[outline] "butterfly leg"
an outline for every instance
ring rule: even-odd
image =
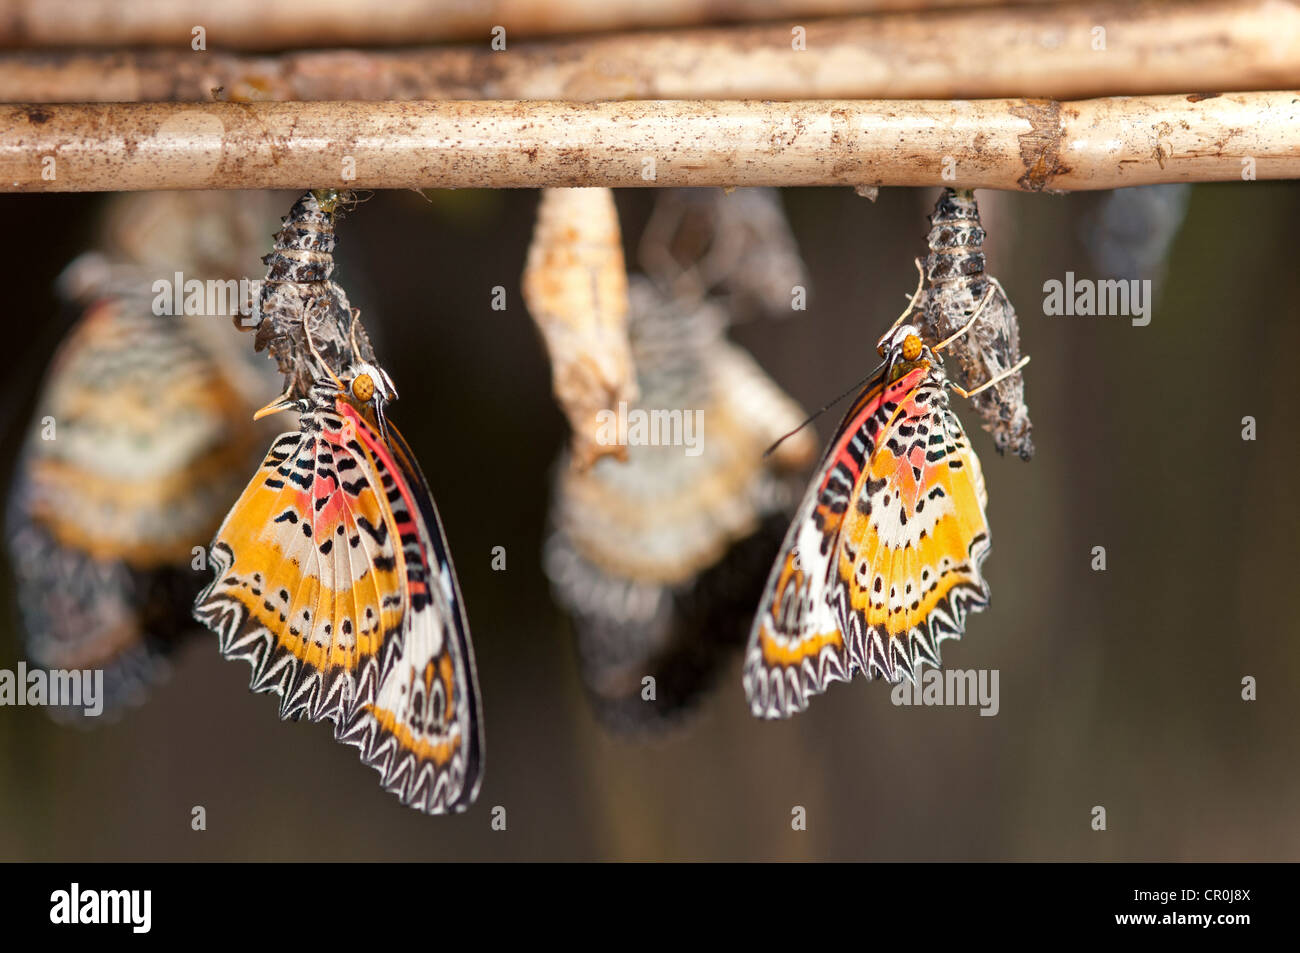
[[[1026,355],[1012,367],[972,390],[968,392],[956,384],[950,384],[951,388],[965,398],[970,398],[993,386],[1021,369],[1030,362],[1030,356]]]
[[[356,336],[356,329],[359,322],[360,314],[360,310],[355,308],[352,311],[352,317],[349,329],[349,341],[354,362],[360,360]]]

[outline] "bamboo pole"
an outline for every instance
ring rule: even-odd
[[[594,37],[575,41],[514,44],[505,52],[493,52],[485,42],[477,47],[390,51],[312,51],[272,57],[193,51],[183,44],[171,50],[7,54],[0,57],[0,101],[22,102],[346,100],[543,99],[590,101],[622,99],[925,99],[1021,97],[1072,99],[1124,94],[1170,94],[1190,90],[1233,91],[1300,87],[1300,0],[1213,0],[1137,6],[1109,1],[1070,7],[954,10],[809,22],[799,51],[790,24]]]
[[[1005,0],[807,0],[464,0],[453,2],[425,0],[314,0],[309,4],[293,0],[0,0],[0,46],[64,47],[157,46],[190,47],[194,27],[203,26],[210,48],[266,49],[340,45],[359,46],[419,43],[480,38],[485,44],[494,28],[503,27],[509,36],[548,35],[646,27],[686,26],[707,23],[821,17],[873,11],[997,4]],[[1058,3],[1062,0],[1020,0],[1024,2]]]
[[[702,102],[660,101],[619,103],[525,102],[0,105],[0,190],[25,192],[232,188],[419,188],[583,186],[629,187],[770,185],[933,186],[1064,191],[1178,182],[1300,177],[1300,94],[1283,91],[1103,99],[1063,103],[1039,100],[931,101]]]

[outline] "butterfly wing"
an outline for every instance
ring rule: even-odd
[[[224,656],[247,659],[253,667],[252,689],[281,695],[281,716],[333,721],[338,739],[361,748],[363,761],[381,771],[384,786],[408,804],[430,813],[467,807],[476,793],[481,762],[477,691],[463,608],[437,516],[425,482],[399,434],[386,444],[370,422],[345,400],[304,414],[301,431],[280,436],[211,546],[216,577],[196,603],[195,616],[218,633]]]
[[[244,658],[253,666],[251,689],[281,695],[281,718],[340,719],[357,697],[362,664],[377,657],[384,640],[400,634],[405,602],[392,522],[384,502],[355,455],[331,443],[313,423],[320,418],[304,414],[305,429],[279,436],[258,471],[227,516],[211,547],[211,560],[216,576],[195,603],[195,617],[218,633],[220,650],[228,658]]]
[[[34,422],[15,474],[7,518],[7,536],[29,659],[42,667],[103,669],[106,712],[143,700],[149,687],[166,676],[168,655],[196,629],[188,612],[198,585],[191,568],[194,547],[206,543],[240,484],[238,474],[258,451],[248,394],[240,389],[238,376],[183,321],[151,314],[148,304],[129,298],[103,297],[88,306],[61,346],[41,390]],[[74,713],[51,708],[55,718]]]
[[[938,665],[940,640],[961,637],[967,612],[987,605],[987,589],[979,570],[989,544],[982,472],[957,418],[950,409],[941,373],[924,361],[885,387],[878,379],[859,396],[840,427],[790,529],[766,588],[747,649],[744,682],[753,713],[763,717],[785,717],[806,708],[810,696],[859,672],[895,680],[913,674],[920,661]]]
[[[438,513],[420,468],[404,439],[390,423],[386,444],[351,407],[343,407],[382,482],[382,489],[391,507],[400,544],[408,598],[401,638],[386,640],[377,666],[368,667],[358,706],[336,730],[338,739],[361,748],[363,760],[381,773],[384,786],[408,804],[430,813],[465,810],[478,797],[484,751],[476,670],[462,598]]]
[[[981,467],[950,404],[947,390],[932,378],[923,378],[899,397],[899,405],[854,490],[854,505],[847,511],[839,540],[832,608],[849,644],[851,665],[894,682],[914,675],[919,662],[939,665],[939,645],[944,639],[961,637],[967,612],[986,608],[989,592],[979,567],[989,551],[989,530],[985,514],[986,496]]]

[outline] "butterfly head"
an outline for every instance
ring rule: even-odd
[[[892,364],[900,361],[909,363],[918,360],[926,349],[917,328],[913,325],[905,324],[889,330],[880,340],[877,347],[878,354]]]
[[[891,381],[908,372],[920,362],[928,360],[937,363],[937,358],[923,341],[917,328],[909,324],[905,324],[889,329],[878,343],[877,349],[880,356],[884,359],[885,374],[886,380]]]
[[[355,401],[363,405],[373,402],[378,406],[397,398],[397,392],[391,379],[381,367],[365,362],[358,362],[350,367],[340,382]]]
[[[374,364],[367,362],[357,362],[349,366],[337,382],[337,392],[346,395],[356,406],[372,409],[381,434],[387,439],[387,428],[384,410],[386,405],[398,397],[395,386],[386,371]]]

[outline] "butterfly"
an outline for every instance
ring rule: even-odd
[[[637,408],[698,408],[709,432],[695,456],[678,447],[630,444],[626,461],[600,460],[586,470],[559,463],[544,559],[554,598],[572,617],[581,677],[596,716],[607,729],[643,736],[676,725],[713,684],[717,673],[744,641],[757,597],[804,483],[799,473],[814,459],[818,448],[807,430],[781,446],[781,453],[764,458],[761,450],[804,415],[746,351],[726,338],[728,311],[718,300],[667,295],[648,278],[629,277],[629,335],[641,398]],[[645,697],[645,677],[655,679],[654,697]]]
[[[383,786],[407,805],[431,814],[465,810],[477,797],[484,760],[477,679],[465,613],[441,523],[427,484],[406,442],[385,417],[384,406],[397,397],[390,377],[375,364],[355,359],[337,377],[323,360],[316,363],[317,378],[303,397],[290,391],[258,412],[259,417],[289,408],[299,411],[299,428],[276,439],[256,475],[230,511],[210,548],[215,577],[195,603],[195,617],[218,633],[221,653],[250,662],[252,691],[279,694],[281,717],[333,721],[336,739],[360,748],[362,761],[380,771]]]
[[[41,395],[38,413],[15,476],[7,527],[29,658],[38,665],[64,669],[103,668],[106,712],[142,701],[149,687],[167,675],[166,656],[195,628],[187,610],[197,590],[191,569],[192,550],[209,536],[238,485],[229,475],[247,465],[257,452],[250,406],[232,374],[177,320],[157,317],[127,300],[107,298],[90,305],[62,346]],[[156,413],[160,394],[168,399],[169,414]],[[71,717],[74,710],[50,709],[55,718]]]
[[[833,438],[773,565],[746,650],[743,681],[753,714],[764,718],[786,717],[806,709],[810,697],[858,673],[895,682],[915,678],[922,663],[940,666],[940,642],[963,635],[967,613],[986,608],[990,592],[980,569],[990,547],[986,492],[980,464],[950,403],[949,388],[967,397],[998,382],[996,378],[969,392],[949,383],[937,352],[954,338],[927,347],[915,326],[901,323],[907,310],[878,344],[884,362],[880,371],[855,400]],[[978,311],[957,334],[965,333],[979,316]]]
[[[103,670],[102,715],[110,721],[128,706],[140,704],[170,670],[170,657],[199,630],[190,614],[200,587],[193,563],[243,484],[243,471],[261,458],[265,436],[250,417],[274,385],[274,373],[233,343],[217,322],[160,314],[152,288],[159,274],[186,273],[223,278],[240,273],[255,250],[249,235],[271,215],[271,203],[260,193],[141,193],[114,197],[104,208],[97,247],[78,256],[58,279],[58,298],[76,316],[47,370],[11,486],[5,531],[28,661],[42,668]],[[81,707],[47,706],[54,720],[90,724]]]

